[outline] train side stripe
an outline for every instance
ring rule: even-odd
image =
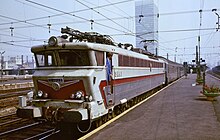
[[[161,74],[146,75],[144,76],[132,77],[120,79],[115,79],[113,80],[113,84],[116,85],[123,84],[136,81],[141,80],[147,78],[152,78],[152,77],[164,75],[166,73],[159,73]],[[104,101],[105,106],[107,109],[107,101],[104,91],[104,87],[108,86],[107,85],[107,81],[106,80],[102,80],[104,81],[101,81],[99,86],[101,94],[102,94],[102,97]]]

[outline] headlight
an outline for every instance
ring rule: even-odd
[[[81,91],[77,91],[75,94],[75,98],[78,99],[82,99],[84,97],[84,93]]]
[[[74,99],[75,95],[76,94],[71,94],[70,98],[73,99]]]
[[[87,96],[89,95],[85,96],[85,101],[87,102],[91,102],[93,99],[91,95]]]
[[[37,93],[38,98],[39,97],[42,97],[43,95],[43,93],[40,89]]]
[[[43,98],[48,98],[48,93],[44,93],[43,96]]]
[[[53,46],[57,45],[58,41],[56,37],[52,36],[53,37],[50,37],[48,42],[49,46]]]
[[[84,92],[82,91],[78,91],[75,93],[70,95],[70,98],[73,99],[79,100],[80,98],[80,100],[84,98]]]

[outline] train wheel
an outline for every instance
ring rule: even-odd
[[[95,123],[97,128],[102,125],[102,119],[101,118],[97,120],[96,121]]]
[[[119,107],[118,107],[114,109],[114,112],[115,116],[119,115],[121,112]]]
[[[110,120],[115,117],[115,115],[114,111],[110,112],[108,114],[108,120]]]
[[[133,105],[133,101],[129,101],[128,104],[128,108],[131,108]]]
[[[112,113],[112,118],[116,117],[116,115],[114,111]]]
[[[124,112],[126,110],[126,106],[124,106],[126,105],[122,106],[121,111],[122,112]]]
[[[132,106],[136,105],[135,104],[135,102],[133,98],[131,102]]]
[[[136,98],[135,96],[134,103],[135,104],[139,103],[138,102],[137,96]]]
[[[102,122],[104,123],[108,121],[108,116],[106,115],[102,117]]]
[[[141,97],[137,97],[137,102],[138,104],[141,100]]]
[[[77,128],[80,133],[85,133],[89,131],[91,127],[92,124],[91,124],[90,120],[85,120],[83,121],[82,121],[77,124]]]

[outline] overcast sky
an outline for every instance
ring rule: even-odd
[[[52,35],[56,36],[60,35],[60,28],[67,26],[83,31],[94,31],[103,34],[108,34],[112,36],[115,42],[125,42],[135,44],[135,25],[134,8],[135,0],[61,0],[3,0],[0,5],[0,52],[5,51],[4,57],[12,56],[25,55],[31,56],[32,55],[30,51],[31,46],[44,43]],[[215,65],[220,59],[220,31],[216,31],[217,23],[217,15],[211,9],[217,9],[216,13],[220,14],[220,0],[155,0],[159,10],[159,54],[165,57],[168,52],[169,56],[169,59],[173,60],[176,54],[177,62],[181,62],[181,63],[185,61],[191,63],[192,59],[195,59],[195,46],[198,45],[198,36],[201,36],[201,57],[206,60],[208,64]],[[48,24],[52,24],[49,31]],[[95,20],[93,24],[91,24],[91,20]],[[201,8],[202,12],[198,12]]]

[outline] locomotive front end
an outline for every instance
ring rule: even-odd
[[[34,79],[36,87],[35,90],[33,99],[31,101],[32,106],[25,106],[23,107],[18,109],[18,116],[32,118],[43,118],[47,120],[52,122],[63,121],[67,121],[75,123],[77,123],[83,120],[88,120],[89,118],[89,112],[90,108],[89,106],[89,102],[92,101],[92,96],[87,94],[85,89],[84,82],[82,82],[86,80],[81,80],[69,78],[57,78],[53,77],[55,78],[43,77],[35,77]]]
[[[49,40],[48,45],[37,46],[32,48],[32,52],[35,54],[35,58],[37,67],[33,76],[34,88],[33,97],[28,99],[32,105],[28,106],[21,106],[17,111],[17,116],[24,118],[32,118],[45,119],[52,122],[65,121],[67,122],[78,123],[85,120],[90,120],[91,102],[93,99],[91,85],[91,76],[94,70],[90,67],[94,65],[92,59],[93,52],[87,48],[86,43],[79,43],[77,44],[66,42],[66,40],[61,38],[51,37]]]
[[[62,27],[61,31],[64,35],[57,37],[51,36],[47,44],[32,47],[31,51],[34,53],[36,64],[36,68],[33,77],[34,86],[33,95],[27,99],[30,104],[27,107],[25,102],[21,104],[17,111],[17,115],[22,118],[33,118],[36,120],[42,119],[51,122],[60,122],[64,124],[76,125],[80,132],[87,132],[90,128],[92,122],[96,122],[98,120],[104,115],[108,114],[109,109],[112,110],[113,106],[106,108],[107,104],[106,100],[104,100],[105,96],[103,86],[107,86],[105,61],[106,52],[114,50],[114,44],[108,36],[92,32],[92,33],[87,32],[83,33],[77,30],[74,30],[67,27],[64,30]],[[22,97],[20,101],[25,101],[27,97]]]

